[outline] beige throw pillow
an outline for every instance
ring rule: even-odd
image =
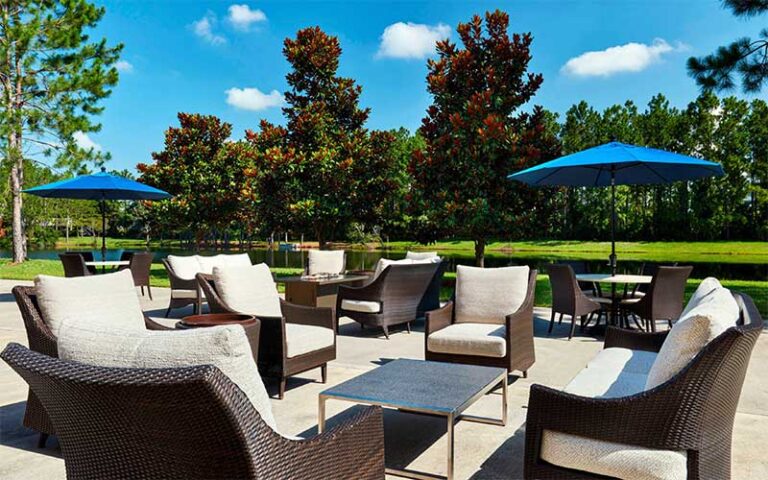
[[[144,316],[130,270],[124,270],[119,272],[99,275],[66,278],[43,275],[35,277],[35,292],[42,317],[54,336],[58,337],[65,326],[72,325],[89,325],[111,331],[143,331],[145,327]]]
[[[277,288],[268,266],[264,262],[250,267],[214,267],[213,274],[216,289],[222,300],[231,308],[238,312],[254,315],[281,317],[280,299]]]
[[[739,308],[730,291],[721,287],[713,290],[700,298],[697,304],[675,323],[666,338],[649,372],[646,383],[646,389],[651,389],[667,381],[681,371],[707,344],[729,328],[735,326],[739,316]]]

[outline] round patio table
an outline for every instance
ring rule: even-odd
[[[118,261],[85,261],[86,266],[105,267],[113,267],[126,266],[130,265],[130,262],[126,260],[122,260]]]
[[[611,297],[610,320],[611,325],[616,326],[619,312],[619,308],[621,300],[616,294],[617,285],[624,284],[649,284],[653,281],[653,276],[644,275],[622,274],[611,275],[610,273],[598,273],[594,274],[578,274],[575,276],[578,281],[596,283],[606,283],[611,285]]]
[[[223,325],[241,325],[244,329],[249,342],[254,360],[258,362],[258,351],[259,343],[260,323],[253,315],[234,313],[210,313],[208,314],[200,314],[183,317],[180,321],[175,324],[175,328],[181,330],[211,327]]]

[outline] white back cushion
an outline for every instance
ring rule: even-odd
[[[40,275],[35,278],[35,291],[43,319],[55,337],[59,336],[63,328],[70,325],[91,325],[105,330],[116,331],[143,331],[145,327],[144,315],[133,282],[130,270],[124,270],[114,273],[81,277],[66,278]]]
[[[715,277],[708,277],[701,281],[695,292],[694,292],[679,318],[686,317],[689,312],[694,308],[710,293],[717,289],[723,288],[720,282]]]
[[[407,251],[405,259],[420,260],[431,260],[436,258],[439,259],[437,252],[417,252]]]
[[[529,266],[522,266],[495,268],[481,268],[465,266],[458,266],[456,278],[456,322],[505,324],[505,316],[516,312],[524,302],[528,291]]]
[[[245,267],[214,267],[213,274],[216,289],[219,295],[228,306],[236,311],[252,315],[271,316],[281,316],[280,299],[277,288],[268,266],[264,262],[256,265]]]
[[[253,357],[248,339],[243,328],[236,325],[173,331],[148,331],[117,334],[103,329],[86,326],[69,328],[58,340],[59,358],[104,367],[149,368],[164,368],[212,365],[218,368],[243,391],[264,420],[272,429],[276,429],[270,402]]]
[[[246,253],[242,253],[240,254],[221,254],[217,256],[217,266],[233,266],[248,267],[252,265],[249,255]]]
[[[735,326],[739,315],[739,307],[729,290],[721,287],[711,291],[700,299],[697,305],[675,323],[666,338],[649,372],[646,384],[646,389],[651,389],[667,381],[679,372],[712,340],[729,328]]]
[[[182,256],[168,255],[167,260],[177,277],[188,280],[194,279],[196,274],[200,272],[200,265],[197,255],[189,256]]]
[[[195,255],[198,262],[198,268],[199,272],[208,274],[212,274],[214,267],[219,266],[223,266],[223,262],[220,255],[207,256]]]
[[[398,265],[405,264],[410,265],[414,263],[414,260],[410,259],[393,260],[381,258],[378,261],[375,267],[374,272],[373,279],[377,278],[388,266],[393,265]]]
[[[345,252],[342,250],[310,250],[308,256],[308,275],[314,275],[324,273],[336,274],[341,273],[345,270]]]

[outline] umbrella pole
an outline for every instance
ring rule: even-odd
[[[106,207],[105,200],[102,199],[100,202],[101,211],[102,215],[102,233],[101,260],[106,262],[106,242],[105,238],[106,232]],[[106,268],[105,265],[102,265],[102,273],[105,273]]]
[[[615,167],[611,166],[611,206],[612,210],[611,215],[611,253],[609,258],[609,262],[611,269],[611,275],[615,276],[617,272],[617,260],[615,246],[616,216],[616,199],[615,192],[616,188],[615,181]]]

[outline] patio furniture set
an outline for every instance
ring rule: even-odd
[[[279,397],[284,398],[287,377],[319,367],[325,383],[328,363],[335,359],[338,316],[349,316],[364,326],[389,327],[413,322],[443,263],[432,258],[379,264],[373,278],[362,286],[339,286],[334,308],[293,304],[280,298],[267,265],[244,265],[244,259],[218,258],[208,273],[196,258],[196,303],[204,295],[213,314],[186,317],[173,328],[162,326],[143,315],[129,272],[64,279],[40,275],[33,286],[13,288],[28,333],[29,348],[10,343],[0,356],[31,385],[23,424],[40,432],[42,446],[50,433],[58,435],[69,478],[281,478],[382,479],[386,473],[412,478],[454,478],[454,426],[459,420],[506,425],[508,374],[519,370],[525,377],[535,361],[533,315],[536,271],[525,266],[484,269],[458,266],[453,300],[425,313],[424,360],[396,360],[323,391],[318,398],[318,435],[306,440],[279,433],[261,376],[279,378]],[[724,289],[714,277],[702,282],[684,310],[681,295],[677,312],[657,306],[678,299],[671,284],[689,276],[684,267],[658,267],[643,295],[609,298],[604,348],[562,391],[534,383],[528,401],[524,460],[525,478],[729,478],[731,437],[735,412],[751,351],[762,330],[762,320],[750,297]],[[385,467],[382,407],[445,417],[447,438],[446,475]],[[554,312],[565,313],[583,321],[607,302],[586,297],[571,266],[551,266]],[[464,413],[477,399],[499,390],[502,410],[499,418],[477,418]],[[326,431],[326,405],[329,400],[368,405]],[[626,329],[632,312],[647,331]],[[169,259],[167,264],[182,280],[188,272]],[[655,332],[655,320],[669,320],[671,329]],[[307,270],[308,278],[332,272]],[[596,277],[580,277],[589,282],[605,281]]]

